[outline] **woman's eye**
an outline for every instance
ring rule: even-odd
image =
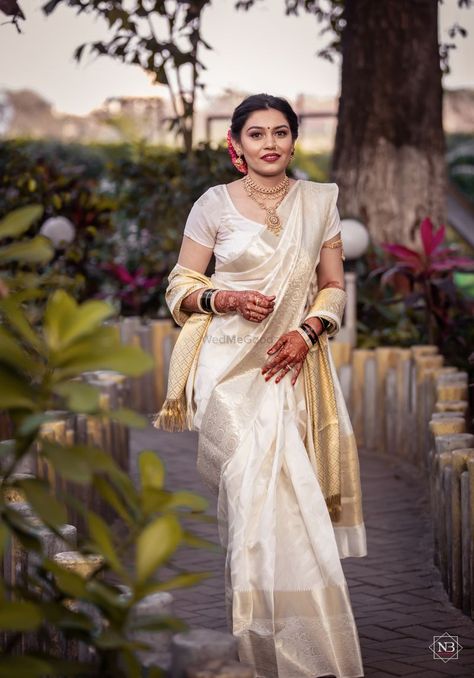
[[[276,133],[284,136],[286,136],[287,133],[286,130],[280,130]],[[250,134],[250,135],[253,139],[256,135],[258,135],[262,134],[258,132],[255,132]]]

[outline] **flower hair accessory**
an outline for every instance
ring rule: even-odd
[[[238,156],[234,147],[232,143],[231,136],[231,131],[229,127],[227,134],[227,143],[229,154],[231,158],[232,163],[236,168],[240,172],[246,174],[248,170],[246,162],[240,158]]]

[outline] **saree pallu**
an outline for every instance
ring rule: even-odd
[[[217,515],[220,541],[226,550],[225,575],[227,624],[238,641],[240,659],[255,666],[257,678],[313,678],[330,674],[343,678],[363,676],[359,640],[340,558],[366,555],[365,530],[362,517],[358,459],[352,430],[331,357],[329,362],[337,408],[337,433],[341,459],[341,512],[333,525],[320,486],[311,423],[307,411],[308,383],[301,372],[293,388],[288,375],[276,384],[274,377],[266,382],[260,370],[268,358],[267,351],[282,334],[299,326],[312,302],[311,293],[332,195],[327,185],[304,182],[290,192],[278,209],[284,228],[279,238],[263,228],[234,259],[220,266],[210,278],[213,287],[236,290],[255,289],[267,295],[276,294],[274,311],[262,323],[253,323],[236,314],[213,316],[208,325],[197,358],[186,385],[188,419],[199,432],[197,468],[204,483],[218,496]],[[315,373],[311,385],[318,398],[327,398],[320,390]]]

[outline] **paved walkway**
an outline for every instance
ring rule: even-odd
[[[474,622],[451,604],[441,585],[438,571],[432,563],[431,532],[426,485],[420,473],[415,469],[373,456],[360,454],[364,515],[368,538],[368,557],[343,559],[342,563],[347,579],[360,640],[366,678],[409,676],[416,678],[442,678],[449,675],[461,678],[472,678],[474,674]],[[227,631],[225,619],[223,578],[224,556],[199,549],[182,549],[179,564],[189,569],[214,571],[215,575],[197,586],[173,592],[176,614],[192,627],[204,627]],[[168,433],[151,428],[133,433],[133,450],[152,449],[158,452],[167,467],[167,488],[172,489],[190,489],[210,498],[209,515],[215,515],[215,501],[207,492],[196,473],[197,432]],[[429,648],[434,636],[445,632],[457,636],[462,648],[458,658],[445,663],[433,657]],[[216,525],[196,523],[198,533],[218,543]]]

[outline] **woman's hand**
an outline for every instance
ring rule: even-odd
[[[292,387],[294,385],[301,370],[309,348],[306,342],[298,331],[293,330],[282,335],[274,345],[267,351],[272,357],[262,366],[262,373],[267,381],[278,372],[280,373],[276,380],[276,384],[293,367]]]
[[[214,295],[214,303],[215,307],[218,312],[229,312],[233,311],[238,313],[247,320],[258,323],[265,319],[274,310],[274,303],[275,295],[269,296],[253,290],[246,291],[220,290]]]

